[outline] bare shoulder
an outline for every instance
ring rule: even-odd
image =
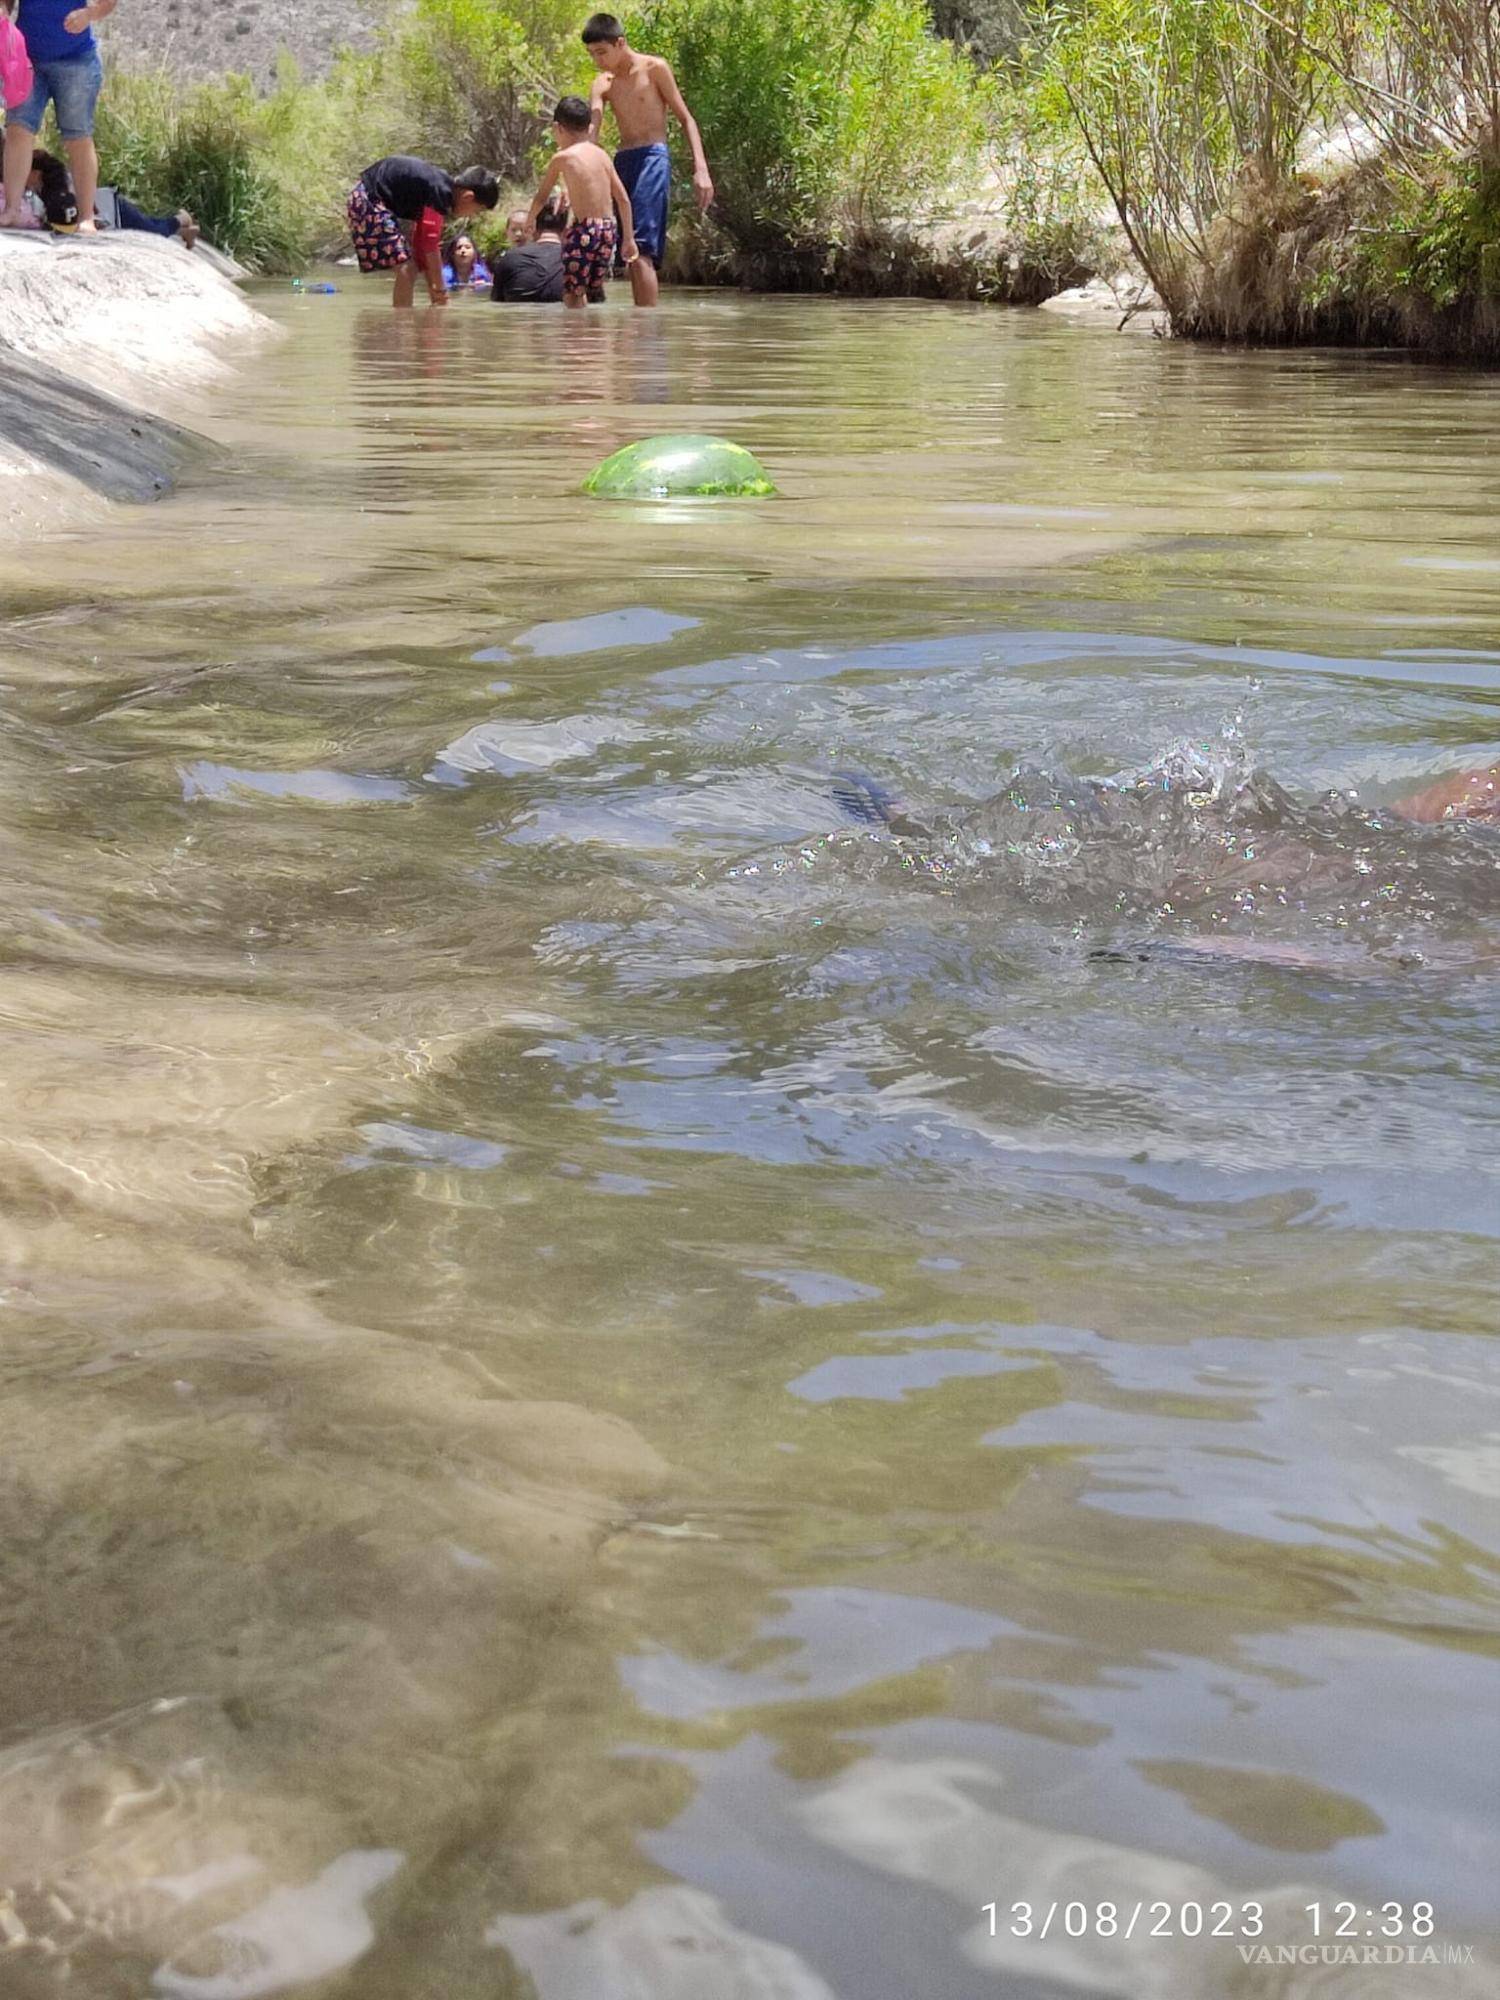
[[[650,79],[658,88],[675,83],[675,78],[669,61],[665,58],[653,55],[646,55],[643,59],[646,66],[646,72]]]

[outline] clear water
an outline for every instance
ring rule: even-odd
[[[264,302],[291,329],[199,418],[220,449],[173,500],[7,566],[3,646],[4,1523],[0,1546],[0,1991],[333,2000],[982,1996],[1483,1992],[1479,1971],[1246,1966],[1247,1901],[1278,1943],[1312,1939],[1309,1904],[1435,1909],[1435,1941],[1493,1949],[1494,1593],[1500,833],[1402,824],[1388,804],[1423,781],[1498,757],[1497,378],[1351,356],[1214,354],[979,308],[676,296],[658,318],[459,308],[399,318],[355,288]],[[783,489],[765,505],[609,506],[576,492],[593,463],[633,437],[695,428],[757,450]],[[1088,1937],[1015,1938],[1009,1906],[1074,1900]],[[1103,1902],[1168,1905],[1131,1943],[1097,1936]],[[1184,1941],[1182,1905],[1218,1900],[1220,1938]]]

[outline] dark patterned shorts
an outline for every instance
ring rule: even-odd
[[[563,254],[564,296],[585,296],[602,289],[612,269],[618,232],[615,218],[586,218],[571,224],[564,237]]]
[[[382,204],[374,201],[362,185],[357,184],[349,196],[346,213],[353,245],[360,270],[365,273],[398,269],[410,261],[410,248],[402,226],[392,212]]]

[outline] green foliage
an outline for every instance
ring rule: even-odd
[[[910,216],[946,192],[959,164],[977,157],[986,135],[989,92],[959,51],[934,36],[921,0],[655,0],[638,20],[639,44],[669,58],[702,130],[719,193],[716,213],[735,241],[752,252],[847,242],[893,216]]]
[[[1190,281],[1191,265],[1208,257],[1211,224],[1234,205],[1248,179],[1265,188],[1291,179],[1299,138],[1330,91],[1327,70],[1314,53],[1324,0],[1279,0],[1275,16],[1237,0],[1058,0],[1044,86],[1065,103],[1107,187],[1138,256],[1169,305],[1179,303]]]
[[[190,208],[210,239],[258,271],[296,270],[315,249],[338,239],[343,198],[361,167],[379,153],[382,119],[378,66],[347,58],[323,84],[308,84],[286,63],[271,93],[259,96],[247,77],[231,76],[185,88],[165,71],[112,72],[97,113],[96,134],[104,184],[118,186],[144,207],[163,211]]]
[[[1425,173],[1404,167],[1389,174],[1385,188],[1388,206],[1378,228],[1368,228],[1357,240],[1360,247],[1355,269],[1362,289],[1406,295],[1440,312],[1477,298],[1481,291],[1481,265],[1487,247],[1500,243],[1500,168],[1474,156],[1458,160],[1444,154],[1430,159]]]
[[[558,95],[587,88],[593,67],[578,37],[583,14],[576,0],[515,0],[506,8],[487,0],[418,0],[396,27],[392,60],[412,131],[420,136],[420,149],[456,167],[479,161],[507,178],[528,178]]]
[[[1134,248],[1180,328],[1264,337],[1280,326],[1307,326],[1309,310],[1338,297],[1352,271],[1439,306],[1475,292],[1489,196],[1483,194],[1500,168],[1500,45],[1493,0],[1057,0],[1038,95],[1076,124]],[[1359,221],[1374,246],[1356,256],[1301,258],[1297,233],[1327,231],[1314,188],[1298,171],[1299,152],[1311,132],[1351,124],[1384,161],[1381,207],[1409,211],[1409,226]]]

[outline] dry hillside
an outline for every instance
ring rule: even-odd
[[[263,83],[271,78],[280,51],[289,51],[309,75],[321,74],[338,47],[369,48],[390,8],[390,0],[270,0],[148,0],[120,0],[116,11],[98,31],[106,60],[133,67],[164,64],[185,78],[243,71]]]

